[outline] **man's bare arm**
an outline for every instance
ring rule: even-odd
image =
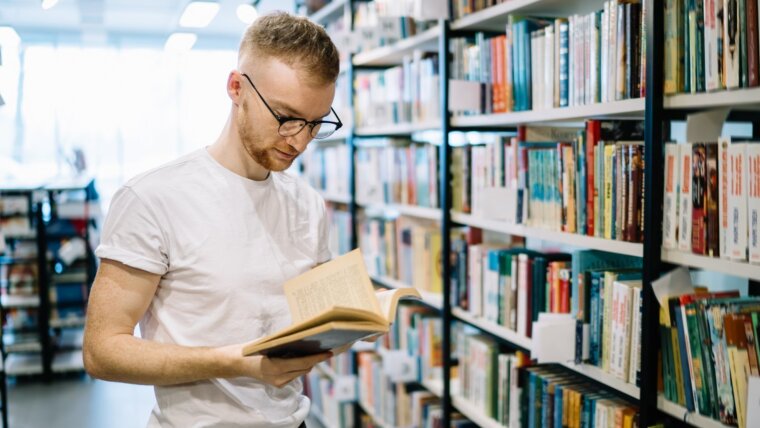
[[[306,373],[317,363],[328,358],[331,354],[321,354],[309,357],[289,359],[272,359],[265,357],[242,357],[242,344],[216,348],[206,347],[187,347],[144,340],[133,336],[134,327],[150,305],[161,277],[117,262],[103,259],[89,299],[84,341],[84,356],[85,368],[91,376],[106,380],[141,384],[166,385],[185,383],[211,378],[252,377],[275,386],[281,386]]]

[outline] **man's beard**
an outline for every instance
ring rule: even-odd
[[[261,147],[256,144],[257,137],[254,134],[248,121],[249,115],[247,101],[243,101],[237,120],[237,124],[240,141],[244,149],[253,160],[262,167],[269,171],[273,171],[277,172],[285,170],[290,167],[295,157],[289,162],[274,158],[272,154],[273,147]]]

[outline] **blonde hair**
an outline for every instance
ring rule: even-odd
[[[239,61],[242,62],[244,58],[275,58],[296,69],[305,73],[306,79],[315,84],[324,85],[334,83],[337,79],[339,72],[339,55],[336,47],[326,32],[323,27],[303,17],[294,16],[284,12],[275,12],[260,17],[249,26],[243,36],[239,50]]]

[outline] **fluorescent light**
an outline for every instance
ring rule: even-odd
[[[180,26],[185,27],[202,28],[208,26],[219,11],[219,4],[215,2],[203,1],[191,1],[186,7],[180,19],[179,24]]]
[[[55,6],[58,2],[58,0],[42,0],[41,5],[42,9],[47,10]]]
[[[258,16],[258,12],[255,7],[251,4],[246,3],[238,6],[236,10],[237,17],[244,23],[248,25],[255,21]]]
[[[167,40],[164,47],[165,51],[177,52],[181,52],[188,51],[192,48],[195,43],[197,39],[196,35],[192,33],[172,33]]]

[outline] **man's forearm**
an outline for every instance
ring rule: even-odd
[[[127,334],[121,334],[105,338],[96,343],[88,343],[85,338],[84,354],[85,368],[90,375],[103,380],[152,385],[168,385],[185,383],[212,378],[222,378],[239,376],[242,357],[229,348],[187,347],[144,340]]]

